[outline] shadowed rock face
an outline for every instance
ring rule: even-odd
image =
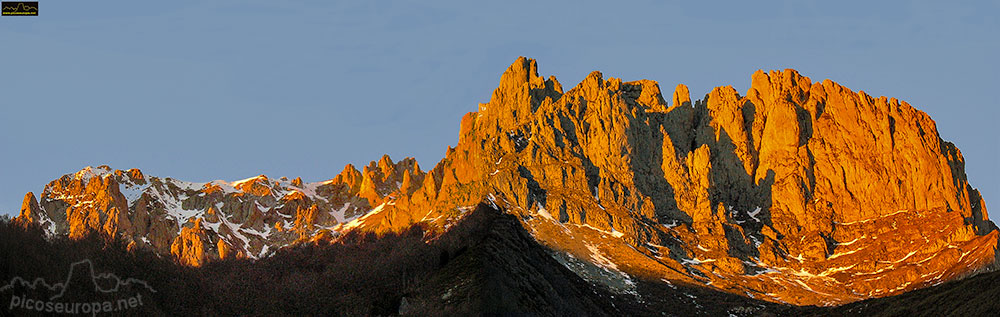
[[[961,151],[939,137],[934,123],[926,114],[899,100],[857,93],[828,80],[816,83],[792,70],[755,73],[745,97],[730,87],[718,87],[693,104],[685,86],[677,86],[668,104],[656,82],[645,80],[626,82],[594,72],[567,92],[554,77],[539,77],[535,60],[520,58],[505,71],[490,101],[462,118],[459,141],[432,170],[423,173],[412,158],[395,163],[386,156],[359,171],[350,165],[334,179],[318,183],[269,179],[263,176],[236,182],[190,183],[144,176],[137,170],[88,169],[49,183],[36,204],[33,194],[26,198],[20,219],[49,223],[52,233],[72,235],[90,230],[134,238],[136,242],[194,265],[223,255],[256,256],[293,242],[333,238],[346,230],[397,231],[421,221],[443,232],[472,206],[485,201],[515,215],[536,240],[556,251],[555,258],[588,280],[627,294],[637,292],[637,282],[663,281],[699,285],[756,298],[800,304],[834,304],[894,294],[957,278],[991,266],[996,261],[997,231],[978,192],[967,183]]]

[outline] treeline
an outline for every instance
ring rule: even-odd
[[[112,273],[123,278],[130,277],[146,281],[155,291],[135,314],[176,315],[391,315],[399,313],[403,298],[415,292],[427,277],[475,243],[481,227],[494,215],[487,212],[474,212],[444,235],[430,243],[425,243],[423,227],[414,226],[399,234],[376,235],[351,233],[334,243],[308,244],[283,248],[268,257],[259,260],[233,259],[211,262],[200,268],[187,267],[179,264],[170,257],[162,257],[142,248],[130,251],[124,239],[111,240],[96,233],[76,240],[63,237],[45,238],[44,230],[34,225],[22,225],[8,219],[0,222],[0,281],[4,286],[15,276],[28,279],[43,278],[51,283],[64,280],[72,262],[90,258],[97,273]]]

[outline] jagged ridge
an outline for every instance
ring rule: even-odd
[[[792,70],[755,73],[746,97],[729,87],[719,87],[692,104],[686,86],[678,85],[668,105],[655,81],[626,82],[594,72],[566,93],[555,77],[539,78],[535,61],[520,57],[504,74],[490,101],[462,118],[459,143],[433,169],[424,174],[411,159],[394,164],[387,156],[359,172],[351,166],[330,182],[294,185],[261,177],[234,183],[216,182],[201,184],[159,181],[163,189],[145,190],[137,201],[119,198],[122,184],[138,184],[131,171],[104,171],[99,183],[68,175],[48,185],[38,205],[29,193],[20,218],[50,224],[54,232],[71,234],[91,230],[136,237],[157,236],[150,244],[164,255],[168,249],[195,266],[231,247],[245,255],[260,256],[264,250],[299,241],[334,236],[346,230],[394,231],[418,222],[434,222],[443,231],[468,208],[485,200],[517,216],[538,241],[556,251],[555,257],[582,276],[621,292],[636,292],[637,281],[667,281],[711,287],[756,298],[800,304],[834,304],[897,293],[957,278],[996,263],[997,231],[978,192],[967,183],[961,151],[939,137],[933,121],[926,114],[899,100],[853,92],[829,80],[816,83]],[[174,234],[176,227],[155,229],[164,222],[191,228]],[[168,212],[171,198],[186,212]]]

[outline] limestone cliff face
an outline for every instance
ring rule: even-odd
[[[173,241],[171,245],[171,255],[175,256],[181,263],[193,266],[199,266],[203,264],[205,260],[205,246],[208,239],[201,224],[201,218],[197,218],[191,223],[189,227],[182,227],[180,233]]]
[[[754,73],[750,90],[744,97],[730,87],[719,87],[692,105],[686,87],[679,85],[668,105],[655,82],[606,79],[596,71],[565,94],[556,80],[538,78],[534,60],[520,59],[506,71],[491,101],[463,120],[459,145],[448,157],[467,165],[452,168],[475,171],[456,181],[484,187],[525,217],[555,219],[556,227],[531,219],[524,222],[539,232],[536,237],[556,249],[599,262],[604,257],[627,273],[653,277],[680,273],[693,281],[752,296],[809,304],[829,304],[892,293],[946,280],[994,263],[997,243],[996,226],[988,220],[980,194],[968,184],[960,151],[940,138],[931,118],[902,101],[854,92],[828,80],[816,84],[792,70]],[[638,253],[608,257],[600,252],[619,253],[622,246],[574,248],[568,240],[582,235],[576,227],[620,237]]]
[[[303,183],[301,179],[270,179],[264,175],[233,182],[219,181],[192,183],[169,178],[147,177],[138,170],[114,170],[107,166],[88,167],[50,182],[43,191],[39,202],[31,192],[26,195],[18,221],[40,223],[51,234],[61,234],[76,238],[94,232],[111,237],[122,237],[140,246],[151,248],[160,254],[175,256],[181,263],[197,266],[207,261],[231,256],[256,258],[282,246],[320,236],[328,236],[346,221],[356,218],[395,196],[399,196],[400,184],[422,180],[423,173],[412,158],[395,163],[386,155],[379,163],[374,162],[361,173],[349,165],[335,178],[325,182]]]
[[[318,183],[268,179],[265,175],[237,182],[189,183],[143,176],[137,170],[117,171],[102,169],[97,178],[71,174],[49,184],[36,205],[32,194],[25,198],[21,219],[51,224],[52,232],[75,235],[89,230],[138,238],[163,254],[172,253],[185,263],[197,265],[211,259],[233,255],[254,257],[289,243],[333,239],[346,230],[394,231],[419,222],[432,231],[446,230],[472,206],[484,200],[518,216],[535,238],[555,251],[553,256],[585,278],[623,292],[635,292],[635,279],[702,285],[751,297],[801,304],[834,304],[897,293],[953,279],[996,265],[997,231],[978,192],[967,183],[961,151],[939,137],[934,121],[903,101],[854,92],[831,81],[814,82],[792,70],[754,73],[746,95],[722,86],[693,102],[685,85],[676,86],[668,102],[656,81],[643,80],[626,82],[594,72],[567,92],[554,77],[539,77],[535,60],[520,58],[505,71],[489,102],[461,118],[459,141],[431,171],[422,171],[413,158],[395,162],[386,156],[359,171],[350,164],[332,180]]]

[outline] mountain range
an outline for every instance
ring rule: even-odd
[[[412,157],[396,161],[387,155],[360,168],[348,164],[335,178],[318,182],[261,175],[237,181],[190,182],[104,166],[88,167],[49,182],[39,194],[27,193],[15,223],[39,226],[48,236],[81,239],[94,234],[125,241],[129,250],[144,250],[193,268],[232,260],[263,261],[299,247],[351,243],[354,235],[404,235],[418,227],[422,241],[432,245],[463,226],[482,231],[472,251],[441,253],[441,273],[415,284],[412,295],[400,297],[389,311],[418,313],[451,307],[454,294],[481,299],[473,308],[502,310],[529,302],[542,315],[569,311],[642,314],[683,306],[687,312],[809,314],[798,306],[838,306],[842,309],[995,270],[1000,262],[997,226],[988,219],[984,200],[968,182],[960,149],[941,138],[931,117],[904,101],[856,92],[829,80],[815,82],[793,70],[756,72],[745,95],[728,86],[716,88],[695,102],[684,84],[665,97],[658,83],[650,80],[625,81],[594,72],[567,91],[555,77],[539,77],[535,60],[520,57],[504,72],[489,102],[462,117],[457,145],[447,148],[444,158],[425,171]],[[490,225],[469,226],[470,218]]]

